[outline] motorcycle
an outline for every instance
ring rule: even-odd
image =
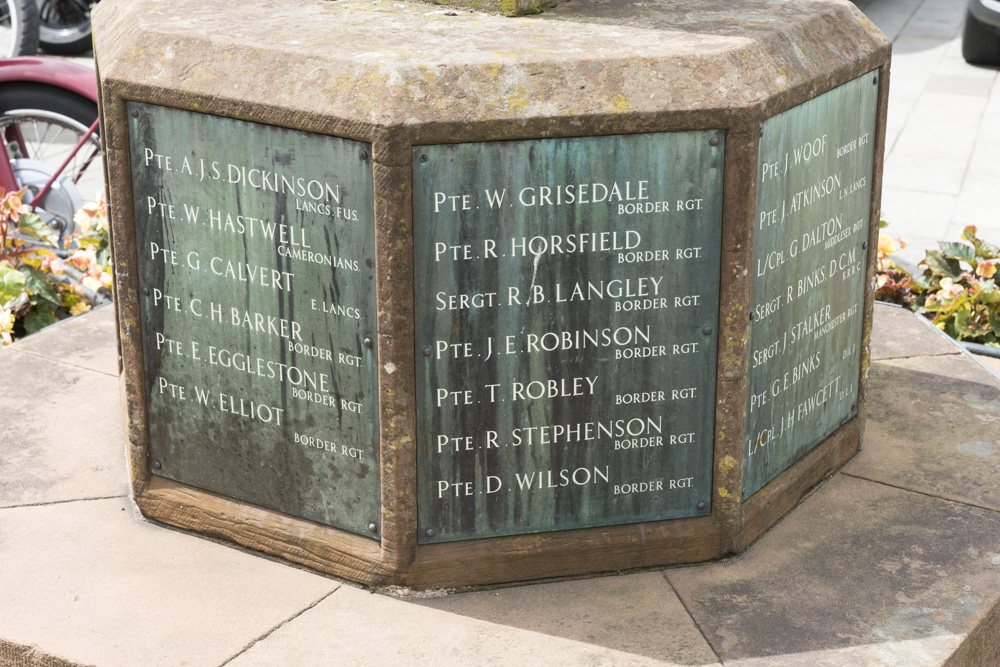
[[[0,58],[9,58],[25,55],[33,55],[37,52],[39,45],[40,29],[39,12],[34,0],[0,0]]]
[[[63,55],[78,55],[92,50],[90,11],[98,0],[38,0],[39,40],[42,49],[49,53]]]
[[[61,55],[80,55],[92,49],[90,11],[98,0],[0,0],[0,59],[35,55],[40,47],[49,53]]]
[[[24,57],[0,61],[0,133],[4,155],[0,155],[0,186],[6,191],[26,189],[23,201],[37,213],[58,238],[60,243],[75,231],[74,215],[84,203],[83,192],[89,199],[103,187],[101,148],[98,130],[97,85],[94,71],[76,63],[48,57]]]

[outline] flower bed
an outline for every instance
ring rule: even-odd
[[[905,245],[904,241],[880,235],[877,253],[878,259],[875,299],[907,306],[931,320],[937,327],[956,340],[1000,348],[1000,289],[995,282],[1000,265],[1000,248],[978,238],[976,226],[966,226],[962,233],[962,242],[939,242],[939,250],[929,250],[918,266],[923,272],[915,276],[893,263],[889,256]]]
[[[111,300],[112,271],[108,235],[107,207],[103,197],[81,208],[74,217],[76,229],[60,241],[54,232],[22,202],[23,191],[6,193],[0,190],[0,337],[5,345],[67,317],[79,314]]]

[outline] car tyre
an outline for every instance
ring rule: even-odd
[[[990,26],[979,21],[969,12],[966,17],[962,46],[962,55],[967,63],[974,64],[995,66],[1000,65],[1000,32]]]

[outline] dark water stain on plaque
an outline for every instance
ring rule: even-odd
[[[425,146],[413,148],[414,247],[416,272],[419,540],[424,543],[647,521],[709,514],[716,368],[724,132],[706,131],[622,136]]]
[[[877,72],[873,72],[765,121],[760,142],[755,222],[754,265],[745,458],[744,498],[749,497],[857,413],[866,251],[869,230],[877,92]]]
[[[370,146],[358,142],[145,104],[129,103],[130,137],[151,465],[155,474],[255,504],[372,537],[369,524],[379,524],[377,359],[363,339],[375,336],[373,183]]]

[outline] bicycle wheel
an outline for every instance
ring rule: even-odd
[[[38,9],[40,23],[39,36],[40,45],[46,52],[62,55],[79,55],[92,49],[90,10],[91,2],[84,0],[41,0]]]
[[[33,0],[0,0],[0,58],[8,58],[26,55],[35,55],[39,45],[39,21],[38,8]]]
[[[103,180],[100,139],[96,131],[75,154],[74,149],[98,115],[95,103],[63,90],[19,84],[0,88],[0,130],[19,186],[27,189],[26,200],[35,205],[37,213],[61,239],[76,230],[73,217],[85,201],[93,198],[103,186]],[[36,198],[55,172],[67,160],[67,164],[56,183],[39,202]]]

